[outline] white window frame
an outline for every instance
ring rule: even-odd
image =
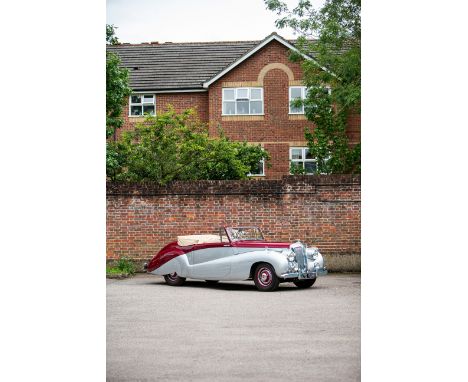
[[[152,105],[154,106],[154,114],[149,114],[152,115],[156,115],[156,95],[154,94],[140,93],[134,93],[129,96],[129,117],[144,117],[143,110],[143,106]],[[130,113],[132,113],[132,106],[141,106],[142,114],[138,115],[134,115]],[[132,103],[132,96],[140,96],[141,98],[142,103]],[[144,102],[144,96],[152,96],[153,98],[152,102]]]
[[[291,163],[298,162],[303,162],[303,169],[305,169],[305,163],[307,162],[311,162],[315,163],[318,161],[315,159],[306,159],[306,150],[310,148],[307,147],[290,147],[289,155],[290,167],[291,169]],[[292,157],[292,153],[293,149],[301,149],[301,154],[303,159],[293,159]],[[308,173],[305,175],[312,175],[316,173],[314,173]],[[291,175],[291,170],[290,173]]]
[[[301,100],[303,100],[306,98],[307,88],[304,86],[290,86],[289,89],[289,114],[296,115],[300,115],[305,114],[304,104],[301,105],[302,109],[302,111],[298,112],[294,112],[290,109],[292,108],[291,103],[293,101],[291,96],[292,90],[292,89],[301,88]],[[328,93],[331,94],[331,89],[328,85],[323,88],[327,89]]]
[[[227,87],[222,89],[222,116],[235,116],[244,115],[248,116],[255,115],[264,115],[264,94],[263,87],[247,87],[231,88]],[[238,100],[249,100],[249,113],[238,113]],[[262,105],[262,113],[250,113],[250,101],[261,101]],[[235,102],[235,114],[224,114],[224,102]],[[251,89],[260,89],[260,99],[251,99]],[[234,90],[234,100],[225,100],[225,90]],[[238,92],[241,90],[247,90],[247,98],[238,98]]]
[[[265,173],[265,161],[263,158],[260,162],[262,163],[262,173],[260,174],[255,174],[249,173],[248,176],[253,177],[262,177],[266,176]]]
[[[293,100],[291,95],[292,93],[292,89],[296,89],[300,88],[301,90],[301,100],[305,100],[306,88],[305,86],[290,86],[289,89],[289,114],[296,114],[294,115],[300,114],[304,114],[304,106],[303,104],[301,105],[302,111],[298,112],[293,112],[291,103]],[[295,101],[297,99],[296,97]]]

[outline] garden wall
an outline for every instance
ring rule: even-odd
[[[280,180],[206,181],[174,182],[166,186],[149,183],[128,184],[107,182],[107,259],[111,261],[124,256],[136,261],[140,266],[147,261],[168,242],[175,240],[177,235],[181,235],[216,232],[217,227],[225,225],[259,225],[268,241],[289,241],[302,240],[308,244],[318,246],[326,259],[331,270],[360,271],[360,176],[328,175],[324,176],[287,176]]]

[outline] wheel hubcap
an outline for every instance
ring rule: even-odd
[[[175,271],[174,273],[168,274],[168,278],[172,280],[175,280],[177,278],[177,274]]]
[[[262,267],[258,272],[258,276],[257,278],[260,285],[265,286],[265,287],[270,285],[272,283],[272,279],[273,277],[271,272],[270,269],[266,268],[267,267]]]

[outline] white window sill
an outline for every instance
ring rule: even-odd
[[[305,115],[305,113],[293,113],[289,112],[288,115]]]
[[[266,114],[221,114],[221,116],[263,116]]]
[[[247,176],[252,177],[265,177],[266,175],[265,174],[259,175],[252,174],[248,174]]]

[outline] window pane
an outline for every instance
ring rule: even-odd
[[[131,103],[141,103],[141,96],[139,95],[132,95],[131,98]]]
[[[223,114],[235,114],[235,102],[223,102]]]
[[[237,101],[237,114],[249,114],[249,101]]]
[[[298,87],[292,87],[291,90],[291,100],[296,99],[301,99],[302,97],[302,88]]]
[[[263,112],[263,102],[261,101],[251,101],[250,104],[250,113],[253,114],[262,114]]]
[[[131,115],[142,115],[142,107],[140,106],[131,106]]]
[[[143,109],[144,114],[149,113],[150,115],[154,115],[155,108],[154,105],[145,105],[144,104]]]
[[[237,99],[248,99],[248,89],[242,88],[241,89],[237,89]]]
[[[261,160],[256,166],[254,169],[252,169],[251,175],[263,175],[263,160]]]
[[[297,149],[295,148],[291,150],[291,159],[302,159],[302,149]]]
[[[154,96],[152,95],[144,95],[143,100],[144,103],[154,103]]]
[[[301,107],[290,106],[290,113],[294,113],[299,114],[304,113],[303,109],[303,105],[299,106]]]
[[[250,99],[253,100],[260,100],[263,98],[261,97],[262,89],[260,88],[251,88],[250,93]]]
[[[223,89],[223,100],[227,101],[230,100],[234,100],[235,98],[235,89]]]
[[[316,162],[315,162],[309,161],[311,162],[305,162],[305,169],[307,174],[311,174],[316,172]]]
[[[311,156],[313,155],[311,154],[309,149],[307,147],[305,150],[305,159],[315,159]]]

